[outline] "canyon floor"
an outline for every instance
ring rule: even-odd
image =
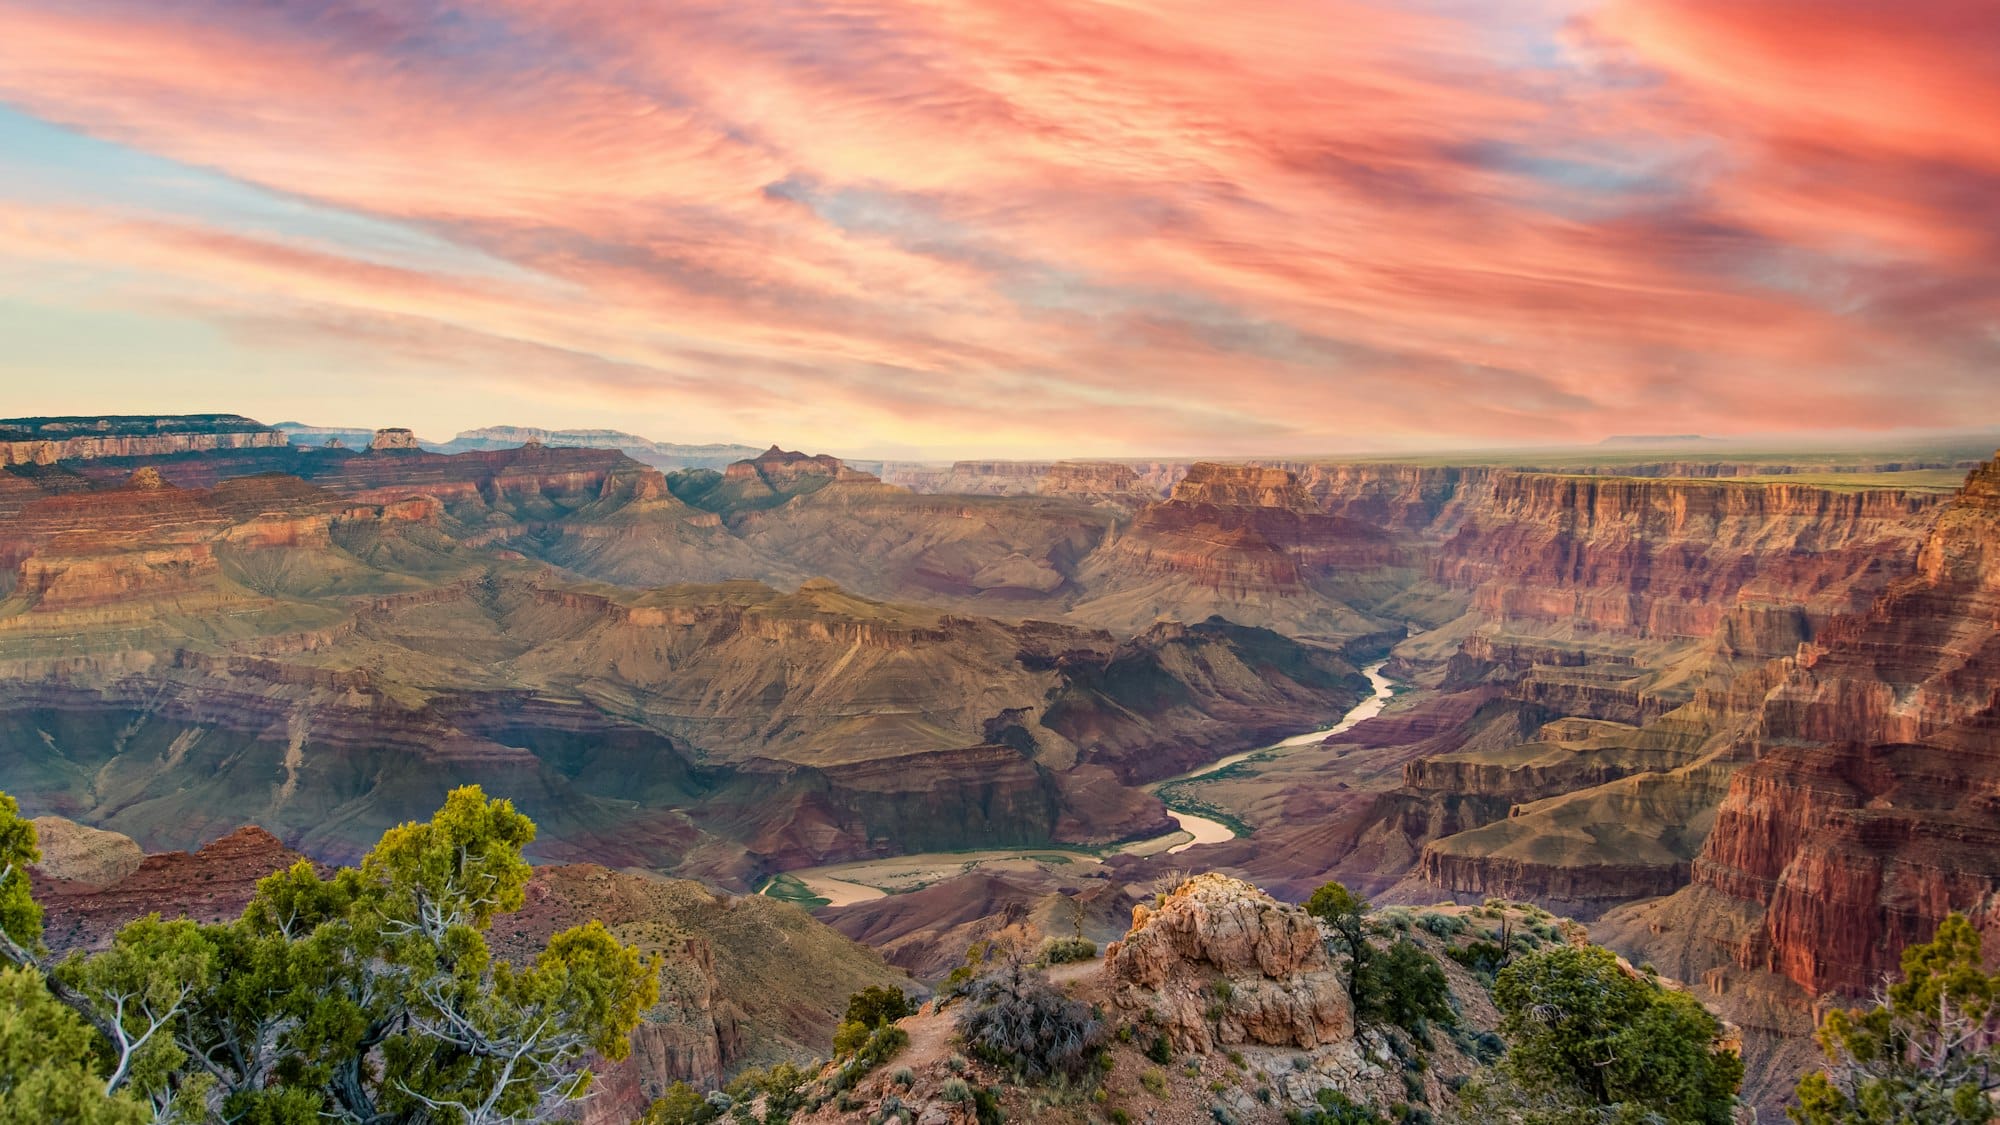
[[[75,435],[15,419],[0,480],[0,786],[35,814],[123,835],[133,846],[93,845],[100,875],[138,853],[203,855],[253,825],[277,848],[340,863],[465,780],[512,798],[543,827],[532,858],[582,880],[578,894],[637,895],[617,879],[678,879],[732,901],[788,899],[911,978],[936,979],[992,934],[1124,934],[1132,907],[1192,870],[1227,872],[1293,902],[1334,878],[1385,903],[1526,901],[1582,921],[1625,953],[1680,978],[1742,1029],[1755,1098],[1768,1109],[1806,1059],[1802,1037],[1825,1006],[1863,994],[1951,909],[2000,927],[2000,478],[1986,445],[1830,451],[1608,451],[1349,460],[870,464],[771,448],[760,454],[500,431],[438,453],[400,432],[324,446],[230,415]],[[686,1044],[660,1045],[661,1073],[694,1067]]]

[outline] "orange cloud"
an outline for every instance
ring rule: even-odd
[[[230,332],[274,361],[367,345],[417,369],[619,414],[806,444],[977,452],[1307,451],[1366,443],[1593,439],[1605,432],[1916,426],[1991,420],[2000,227],[1988,202],[2000,185],[2000,35],[1983,3],[1912,0],[1890,13],[1862,0],[1521,0],[1495,7],[1333,0],[1123,4],[1044,0],[678,0],[644,7],[596,0],[428,4],[0,1],[0,100],[46,121],[309,205],[418,231],[508,268],[491,278],[377,260],[332,240],[152,214],[129,198],[0,202],[18,236],[0,258],[119,272],[127,288]]]

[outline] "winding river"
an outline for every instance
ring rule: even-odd
[[[836,907],[913,889],[980,867],[1003,869],[1011,865],[1055,862],[1093,864],[1102,862],[1100,853],[1052,846],[1034,849],[1008,849],[915,855],[851,862],[783,873],[813,895]],[[1231,755],[1188,772],[1150,784],[1147,791],[1156,793],[1167,785],[1206,776],[1251,759],[1265,760],[1291,749],[1316,744],[1380,714],[1393,694],[1393,682],[1382,674],[1386,659],[1363,668],[1373,693],[1350,709],[1333,726],[1308,731],[1263,747]],[[1224,842],[1236,835],[1227,824],[1168,804],[1168,811],[1179,830],[1162,837],[1128,843],[1114,850],[1126,854],[1175,854],[1197,845]],[[771,893],[778,883],[777,876],[765,882],[759,893]],[[1192,838],[1168,845],[1184,834]]]
[[[1301,733],[1265,747],[1230,755],[1199,768],[1149,785],[1148,791],[1158,793],[1164,786],[1214,774],[1243,761],[1274,756],[1290,748],[1316,744],[1379,715],[1393,695],[1393,682],[1383,674],[1386,658],[1361,669],[1372,687],[1372,695],[1353,706],[1334,726]],[[1165,849],[1168,854],[1176,854],[1198,845],[1223,842],[1235,837],[1235,832],[1223,822],[1175,807],[1169,802],[1168,813],[1192,839]]]

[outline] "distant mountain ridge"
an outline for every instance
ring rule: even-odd
[[[0,419],[0,466],[51,465],[59,461],[138,456],[156,456],[220,450],[282,447],[286,441],[280,433],[251,419],[233,413],[177,416],[142,415],[124,416],[67,416]]]
[[[492,426],[461,432],[449,442],[426,446],[447,453],[510,448],[536,441],[546,446],[612,449],[659,469],[723,468],[732,463],[757,457],[761,451],[756,447],[729,443],[689,444],[662,442],[625,432],[607,429],[573,429],[557,430],[516,426]]]
[[[758,447],[729,443],[685,444],[661,442],[627,432],[608,429],[549,429],[537,427],[502,425],[463,431],[444,442],[418,439],[423,450],[447,453],[502,450],[534,443],[553,447],[615,450],[655,468],[670,470],[697,468],[722,469],[732,463],[757,457]],[[288,420],[272,427],[285,434],[294,445],[323,445],[333,440],[351,448],[365,448],[375,432],[372,428],[318,426]]]

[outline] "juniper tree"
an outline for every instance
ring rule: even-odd
[[[100,1073],[105,1093],[144,1103],[155,1121],[298,1123],[436,1122],[487,1125],[538,1120],[588,1094],[592,1075],[581,1065],[587,1053],[622,1059],[641,1014],[657,1000],[657,967],[593,922],[557,934],[529,965],[494,960],[484,936],[496,917],[520,909],[531,870],[520,850],[534,838],[534,824],[507,803],[467,786],[453,791],[431,821],[392,828],[358,866],[324,876],[304,860],[263,880],[240,919],[220,926],[142,919],[122,928],[107,951],[51,964],[40,943],[40,918],[21,869],[35,860],[33,829],[0,797],[0,955],[40,976],[49,996],[75,1013],[96,1033],[91,1053],[74,1060]]]
[[[1951,1125],[1990,1121],[1994,1116],[1992,1094],[2000,1083],[2000,976],[1984,971],[1979,935],[1963,915],[1952,913],[1941,924],[1931,942],[1906,947],[1902,955],[1902,979],[1881,991],[1872,1007],[1829,1012],[1817,1035],[1827,1063],[1823,1070],[1806,1076],[1797,1086],[1798,1103],[1788,1113],[1803,1125],[1870,1125],[1893,1122]]]

